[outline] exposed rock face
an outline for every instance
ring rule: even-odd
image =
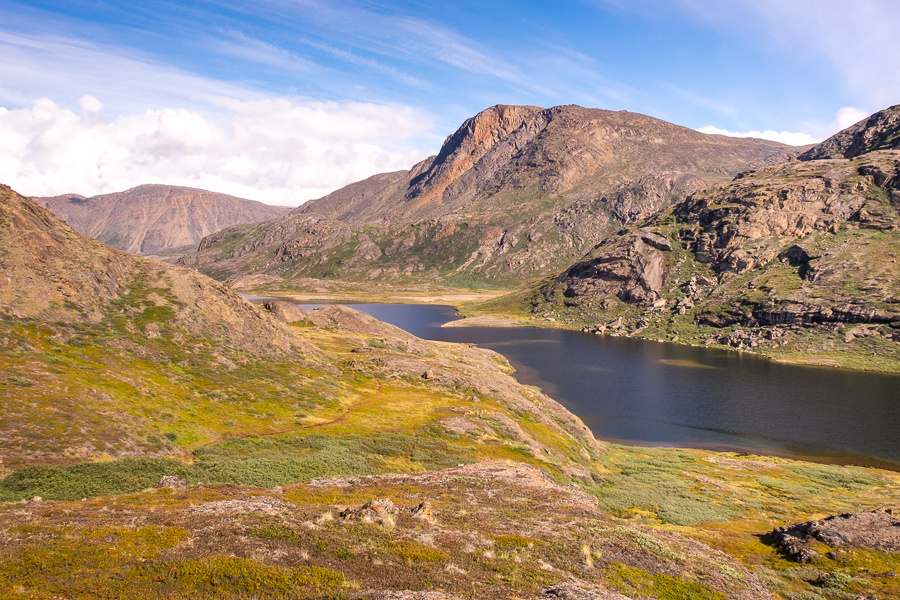
[[[555,281],[541,288],[548,299],[561,287],[566,298],[615,298],[649,307],[657,302],[670,301],[670,309],[680,314],[694,309],[698,322],[713,325],[783,325],[833,322],[890,323],[900,320],[900,268],[894,255],[900,252],[900,151],[875,151],[852,160],[792,161],[739,175],[733,182],[716,185],[697,193],[639,229],[628,229],[604,242]],[[685,273],[686,259],[693,266]]]
[[[654,302],[665,281],[665,256],[661,248],[671,248],[666,239],[649,232],[638,231],[614,237],[612,242],[603,245],[602,250],[590,254],[588,258],[567,270],[558,280],[570,282],[564,293],[567,297],[582,296],[590,294],[604,297],[615,296],[626,302]]]
[[[146,255],[169,252],[188,246],[196,246],[202,238],[222,229],[241,224],[258,222],[284,216],[291,208],[271,206],[258,202],[198,189],[161,185],[143,185],[123,192],[95,196],[90,198],[72,194],[53,197],[33,198],[37,203],[50,210],[77,231],[127,252]]]
[[[900,552],[900,519],[894,515],[892,510],[879,509],[872,512],[846,513],[815,521],[804,522],[776,528],[772,531],[771,535],[784,552],[802,562],[806,562],[819,555],[808,546],[812,541],[817,540],[833,548],[864,548],[880,550],[892,553]]]
[[[842,131],[800,155],[800,160],[813,160],[835,158],[854,158],[871,151],[886,149],[900,149],[900,104],[877,113]]]
[[[802,150],[767,141],[710,136],[639,114],[566,106],[545,109],[527,106],[493,106],[465,122],[444,144],[439,154],[406,171],[378,175],[297,208],[292,215],[254,228],[231,228],[203,241],[200,252],[183,262],[223,280],[253,272],[289,278],[306,277],[452,282],[460,278],[512,283],[554,271],[577,259],[616,228],[644,218],[714,182],[729,179],[740,171],[781,161]]]

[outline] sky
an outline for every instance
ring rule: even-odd
[[[112,193],[146,183],[185,185],[291,207],[377,173],[405,169],[438,152],[444,139],[477,112],[495,104],[526,104],[547,107],[564,104],[638,112],[711,134],[761,137],[795,145],[817,142],[883,108],[900,103],[900,3],[895,0],[544,0],[445,1],[353,0],[201,0],[118,2],[94,0],[0,0],[0,181],[29,196]]]

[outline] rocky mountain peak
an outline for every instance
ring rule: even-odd
[[[900,105],[895,105],[874,114],[845,129],[800,155],[800,160],[811,160],[841,158],[851,159],[873,151],[900,148]]]
[[[471,168],[497,144],[506,138],[513,135],[529,123],[533,123],[545,110],[534,106],[516,106],[496,105],[485,110],[465,121],[457,131],[446,139],[439,153],[427,170],[412,180],[406,197],[414,203],[411,208],[416,209],[441,198],[445,190]]]

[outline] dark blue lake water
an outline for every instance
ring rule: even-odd
[[[440,328],[442,323],[459,318],[451,307],[421,305],[361,304],[352,306],[425,339],[472,343],[502,353],[516,369],[516,378],[523,383],[537,386],[582,418],[598,438],[630,444],[693,447],[766,453],[834,463],[879,466],[900,470],[900,376],[815,367],[791,366],[736,352],[548,329],[520,328]]]

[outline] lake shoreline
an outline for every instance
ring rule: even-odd
[[[513,327],[504,319],[506,327],[498,327],[488,320],[480,320],[481,327],[476,326],[480,321],[453,318],[458,314],[452,307],[443,306],[399,305],[387,303],[370,304],[363,306],[370,306],[375,312],[396,310],[406,311],[406,307],[413,307],[412,312],[441,313],[441,317],[428,324],[431,335],[421,335],[421,331],[410,331],[416,335],[430,339],[436,339],[461,343],[474,343],[485,348],[498,351],[511,363],[516,370],[515,376],[522,384],[538,386],[547,394],[563,404],[568,410],[582,418],[592,430],[597,439],[610,443],[622,443],[635,447],[687,448],[718,452],[741,452],[823,464],[865,466],[900,471],[900,460],[890,458],[897,450],[892,443],[887,446],[893,449],[884,454],[860,451],[866,444],[843,446],[835,441],[835,445],[823,446],[820,440],[839,440],[841,436],[832,431],[828,433],[827,428],[820,437],[807,435],[800,439],[793,439],[792,426],[785,428],[784,423],[779,422],[777,427],[770,431],[754,425],[755,416],[743,415],[744,425],[739,422],[735,425],[697,422],[696,426],[690,425],[691,421],[684,421],[678,409],[670,417],[648,413],[654,417],[649,420],[650,431],[656,431],[647,437],[637,433],[633,425],[626,425],[624,430],[632,433],[623,435],[610,430],[610,425],[598,422],[591,412],[586,410],[584,405],[571,401],[572,390],[567,391],[558,389],[559,381],[555,384],[546,380],[546,373],[542,374],[521,362],[522,356],[517,357],[509,353],[517,348],[520,355],[523,350],[521,337],[530,339],[538,337],[558,339],[575,339],[582,345],[587,344],[586,348],[606,347],[612,344],[624,351],[634,352],[636,348],[653,356],[650,366],[656,378],[663,377],[660,384],[668,378],[684,381],[696,377],[699,370],[708,373],[707,377],[714,374],[720,381],[715,385],[735,385],[729,382],[729,369],[741,369],[762,370],[761,377],[765,378],[765,373],[772,369],[779,370],[788,369],[790,375],[788,384],[792,383],[790,379],[794,377],[810,381],[813,386],[822,378],[835,378],[839,382],[845,379],[854,380],[861,377],[866,380],[888,377],[894,378],[894,374],[883,374],[845,369],[837,369],[828,366],[790,363],[773,360],[755,353],[745,352],[732,352],[724,353],[719,349],[711,349],[700,346],[674,343],[664,340],[651,340],[618,336],[601,336],[561,328],[541,327],[529,327],[527,323],[517,322]],[[809,417],[803,410],[799,409],[776,419],[790,423],[797,423],[796,427],[802,428]],[[725,399],[720,402],[702,407],[702,411],[735,411],[746,413],[748,409],[727,406],[733,399]],[[653,402],[663,402],[663,408],[668,404],[690,407],[694,402],[685,403],[685,399],[670,401],[669,396],[685,395],[683,391],[678,393],[656,392],[659,399]],[[547,348],[538,352],[541,356],[538,362],[543,362],[554,353],[562,350]],[[833,416],[825,420],[825,426],[830,422],[833,430],[834,422],[840,422],[844,417]],[[514,341],[504,342],[495,336],[499,334]],[[869,427],[878,428],[877,417],[872,416],[873,423]],[[600,394],[612,397],[619,393],[606,391]],[[461,323],[466,322],[466,326],[445,326],[449,323]],[[646,345],[647,341],[663,341],[668,343]],[[856,389],[856,384],[849,384],[847,388],[851,392]],[[488,336],[483,339],[475,340],[469,338],[480,335]],[[374,313],[376,318],[390,322],[392,321]],[[705,361],[713,360],[713,364],[701,364]],[[837,415],[833,406],[829,414]],[[687,360],[692,356],[701,360]],[[688,348],[688,358],[683,356]],[[517,346],[512,347],[508,345],[514,342]],[[635,419],[625,416],[626,421]],[[526,349],[526,354],[535,351]],[[405,328],[400,324],[393,322],[393,324]],[[613,429],[619,426],[613,422]],[[656,350],[647,350],[655,346]],[[717,368],[721,373],[715,374]],[[532,343],[540,340],[532,339]],[[600,420],[608,421],[607,417]]]

